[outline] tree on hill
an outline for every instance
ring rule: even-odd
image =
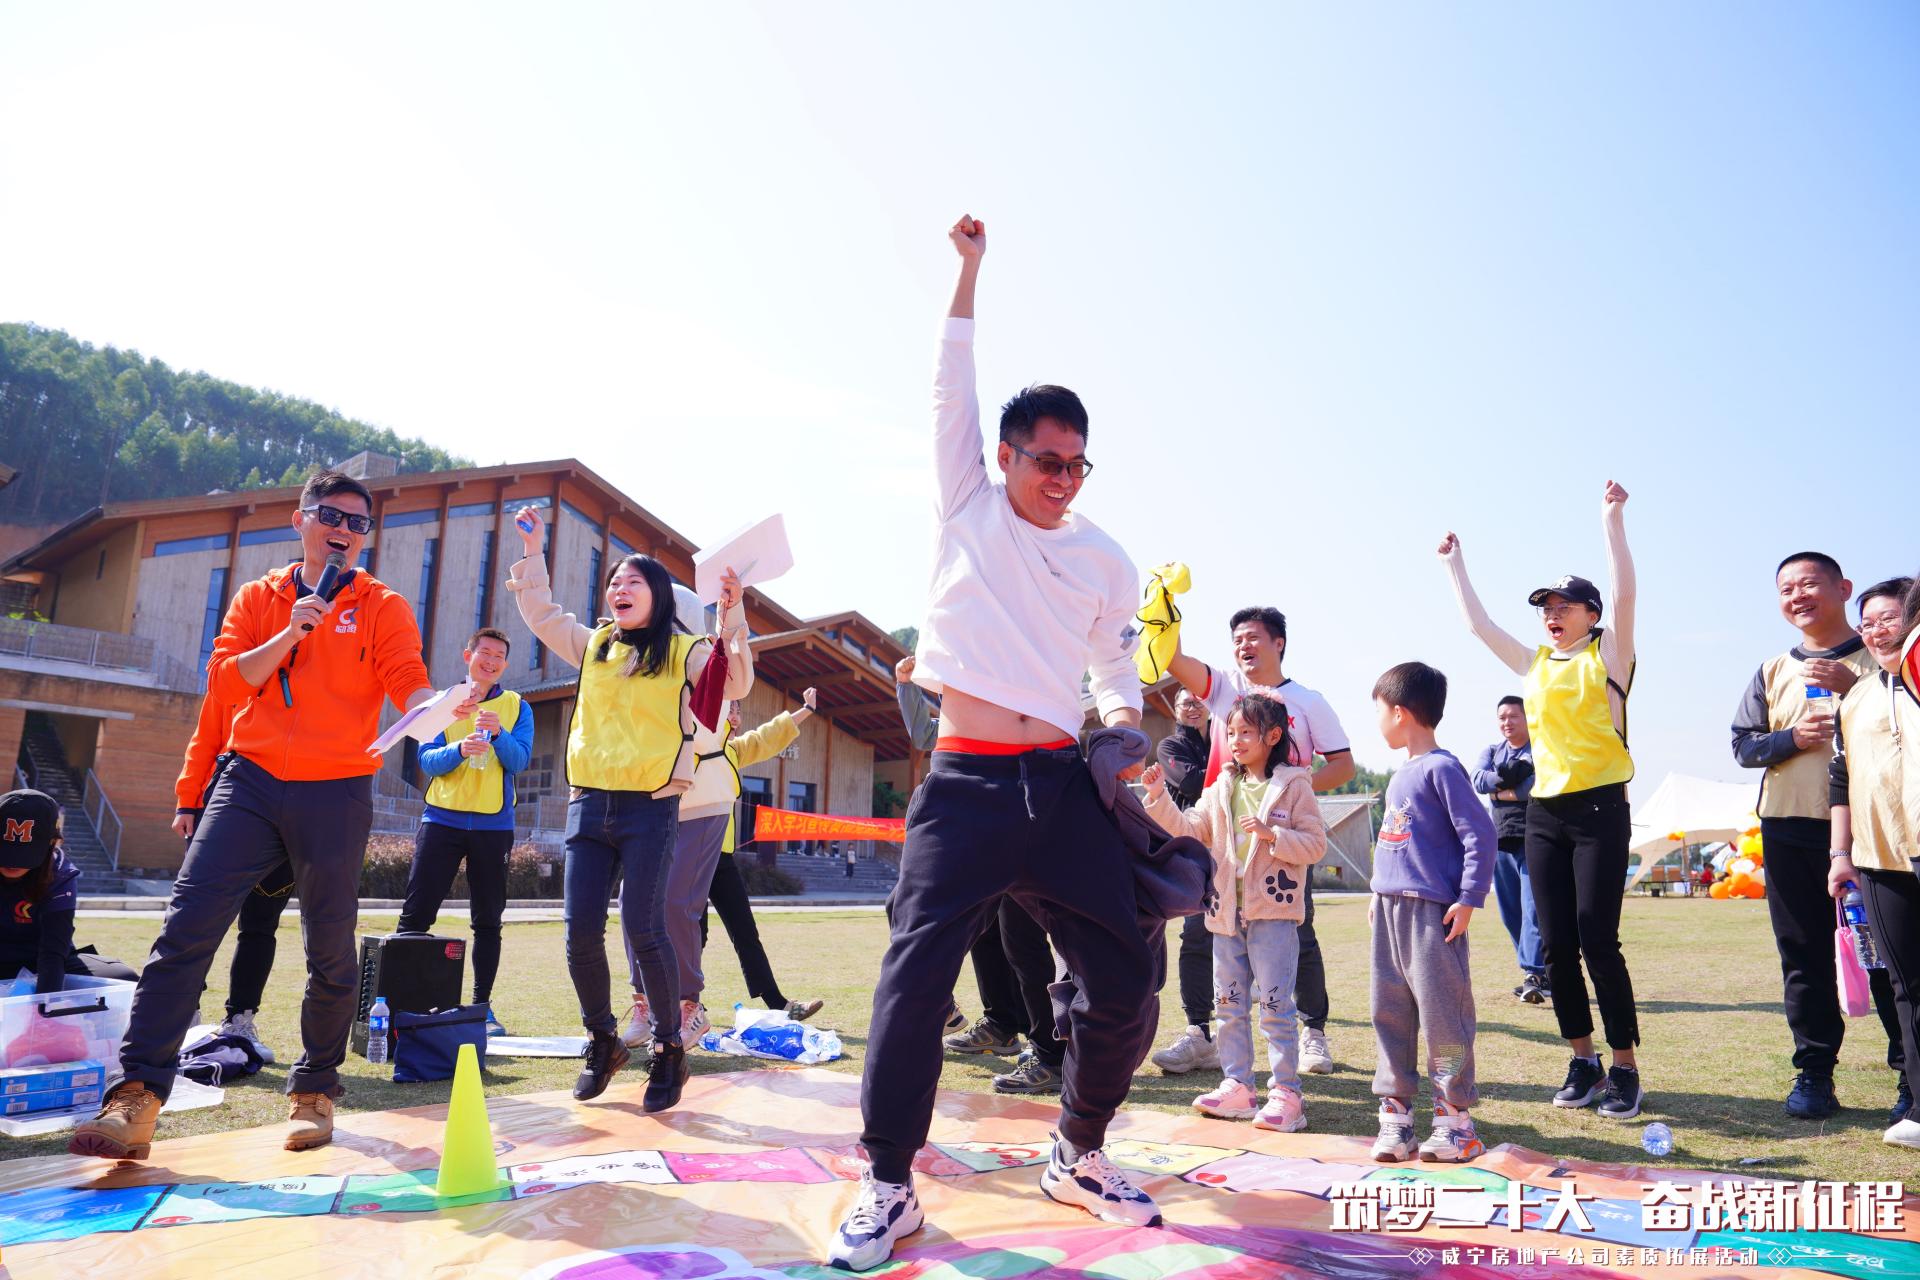
[[[59,331],[26,324],[0,324],[0,459],[21,470],[20,481],[0,491],[0,522],[33,523],[66,520],[104,501],[178,496],[297,483],[310,469],[369,450],[397,457],[403,472],[469,466],[462,458],[304,400],[225,381],[203,373],[182,373],[133,351],[93,346]]]

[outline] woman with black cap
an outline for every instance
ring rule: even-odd
[[[34,790],[17,790],[0,797],[0,981],[28,968],[36,974],[35,994],[60,993],[69,974],[134,981],[138,975],[127,965],[72,947],[80,870],[61,852],[60,807],[50,796]]]
[[[1601,504],[1613,590],[1605,629],[1600,590],[1588,579],[1569,575],[1531,593],[1529,603],[1541,612],[1547,643],[1531,647],[1493,624],[1469,582],[1458,539],[1450,532],[1438,548],[1471,631],[1524,683],[1524,705],[1536,772],[1526,817],[1525,853],[1559,1030],[1574,1053],[1565,1083],[1554,1097],[1555,1106],[1578,1109],[1599,1102],[1598,1113],[1613,1120],[1637,1117],[1643,1101],[1635,1051],[1640,1038],[1630,975],[1619,945],[1619,926],[1632,825],[1626,788],[1635,771],[1627,745],[1626,701],[1634,673],[1635,574],[1624,531],[1625,489],[1608,480]],[[1613,1064],[1604,1073],[1593,1043],[1594,1025],[1582,963],[1591,978]]]

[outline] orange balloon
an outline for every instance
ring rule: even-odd
[[[1728,881],[1722,880],[1716,882],[1709,887],[1709,897],[1716,900],[1726,900],[1730,895],[1730,885]]]

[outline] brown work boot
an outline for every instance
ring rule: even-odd
[[[99,1114],[75,1129],[67,1146],[70,1154],[117,1160],[147,1160],[162,1101],[141,1082],[129,1080],[119,1085],[109,1093]]]
[[[310,1092],[295,1092],[290,1095],[290,1111],[284,1149],[291,1151],[300,1151],[325,1145],[331,1142],[333,1135],[333,1099],[324,1093]]]

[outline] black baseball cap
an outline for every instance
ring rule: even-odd
[[[31,870],[40,866],[48,858],[58,835],[61,807],[49,796],[34,789],[14,790],[0,797],[0,867]]]
[[[1550,585],[1534,590],[1527,599],[1531,606],[1538,607],[1544,604],[1548,596],[1557,594],[1572,602],[1586,605],[1599,614],[1604,612],[1602,598],[1595,584],[1583,577],[1567,575]]]

